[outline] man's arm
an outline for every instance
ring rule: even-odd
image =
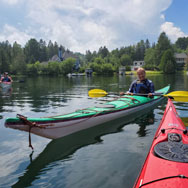
[[[155,91],[153,82],[151,82],[150,85],[150,93],[154,93]]]
[[[154,91],[155,93],[154,85],[152,81],[149,81],[150,85],[149,83],[149,90],[148,97],[153,97]]]
[[[135,81],[133,81],[130,86],[130,87],[128,91],[129,93],[133,93],[133,89],[135,86]]]
[[[136,81],[133,81],[130,86],[129,90],[125,93],[126,92],[120,92],[120,95],[128,94],[132,94],[133,93],[133,89],[135,82]]]

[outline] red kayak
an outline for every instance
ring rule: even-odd
[[[139,188],[143,187],[144,188],[168,188],[188,188],[188,138],[187,129],[178,115],[176,110],[171,100],[172,99],[168,99],[168,103],[165,110],[162,120],[156,133],[151,147],[144,164],[141,170],[140,174],[135,183],[134,187]]]

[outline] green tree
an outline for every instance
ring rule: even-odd
[[[178,38],[176,42],[175,41],[175,45],[177,46],[177,48],[183,49],[181,50],[186,50],[188,46],[188,37],[181,37],[183,38]]]
[[[49,60],[48,59],[47,55],[47,51],[46,42],[41,39],[40,38],[39,45],[39,59],[37,59],[41,62]]]
[[[0,44],[0,71],[2,72],[9,71],[10,69],[10,65],[12,61],[12,57],[11,52],[12,49],[11,46],[8,41],[6,41],[1,43]]]
[[[164,52],[159,66],[160,70],[161,70],[165,73],[172,74],[170,73],[175,73],[176,71],[176,63],[173,52],[171,52],[173,51],[169,49]]]
[[[144,59],[145,65],[144,67],[149,70],[154,70],[155,68],[155,60],[156,62],[155,55],[155,49],[151,48],[149,48],[148,50],[147,48]]]
[[[109,53],[108,48],[107,50],[106,46],[102,47],[100,47],[98,53],[99,56],[101,56],[101,58],[105,58]]]
[[[148,39],[146,39],[145,46],[146,49],[149,49],[150,47],[150,43]]]
[[[35,66],[33,65],[35,64],[26,64],[26,70],[27,74],[36,75],[37,75],[37,70]]]
[[[90,63],[90,68],[92,68],[94,72],[95,72],[99,74],[101,74],[102,71],[101,66],[103,66],[95,62],[94,63]]]
[[[136,47],[135,56],[135,60],[143,60],[144,59],[145,49],[145,44],[143,40],[142,40],[138,43],[137,43]]]
[[[99,57],[98,57],[94,59],[94,63],[96,63],[100,65],[104,64],[105,62],[103,58]]]
[[[59,62],[60,68],[61,73],[65,75],[72,72],[75,64],[76,59],[74,58],[67,58],[67,59],[60,63]]]
[[[86,53],[85,58],[87,62],[91,62],[93,57],[92,52],[91,54],[90,50],[87,50]]]
[[[10,70],[9,69],[9,59],[7,54],[6,51],[1,48],[0,51],[0,71],[3,72]]]
[[[155,48],[156,52],[155,50],[156,54],[156,60],[155,65],[157,66],[159,65],[164,52],[169,49],[172,49],[172,45],[171,45],[170,41],[166,35],[166,33],[164,32],[162,32],[159,37],[158,40],[158,42]]]
[[[17,43],[16,41],[13,45],[12,50],[12,63],[10,67],[11,67],[11,72],[15,74],[19,73],[24,74],[26,69],[25,56],[23,52],[23,50],[21,46],[22,45],[17,44]]]
[[[48,59],[52,58],[54,54],[54,49],[53,51],[54,47],[54,46],[51,40],[50,40],[47,47],[47,57]]]
[[[29,63],[33,63],[33,64],[40,59],[40,46],[36,39],[30,39],[26,44],[25,46],[24,53],[26,57],[26,62]]]
[[[104,63],[101,67],[101,72],[105,74],[113,74],[114,70],[113,71],[113,66],[111,64],[107,63],[105,65]]]
[[[120,62],[122,66],[126,66],[131,65],[132,61],[131,57],[129,55],[125,54],[121,56],[120,61]]]
[[[53,75],[57,74],[57,76],[60,72],[60,63],[58,62],[49,62],[48,65],[48,73],[52,75],[55,74]]]

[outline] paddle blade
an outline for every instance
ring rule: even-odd
[[[103,97],[107,95],[108,93],[105,91],[101,89],[93,89],[89,91],[88,94],[89,96],[94,98],[95,97]]]
[[[172,99],[178,102],[188,102],[188,91],[176,91],[169,93],[163,96],[168,97],[174,98]]]

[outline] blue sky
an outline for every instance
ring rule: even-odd
[[[134,45],[141,40],[149,39],[150,43],[156,42],[161,32],[164,31],[173,43],[177,40],[178,37],[188,37],[188,26],[185,21],[188,17],[188,4],[187,0],[47,0],[39,0],[35,1],[31,0],[0,0],[0,42],[8,40],[11,44],[16,41],[23,46],[30,38],[43,39],[48,43],[49,40],[54,41],[75,52],[80,52],[85,53],[86,50],[97,51],[101,46],[105,46],[110,50],[124,46]]]
[[[176,25],[174,26],[181,28],[181,30],[188,34],[188,24],[186,23],[188,18],[188,1],[186,0],[173,0],[173,2],[170,6],[165,12],[166,21],[172,22]]]

